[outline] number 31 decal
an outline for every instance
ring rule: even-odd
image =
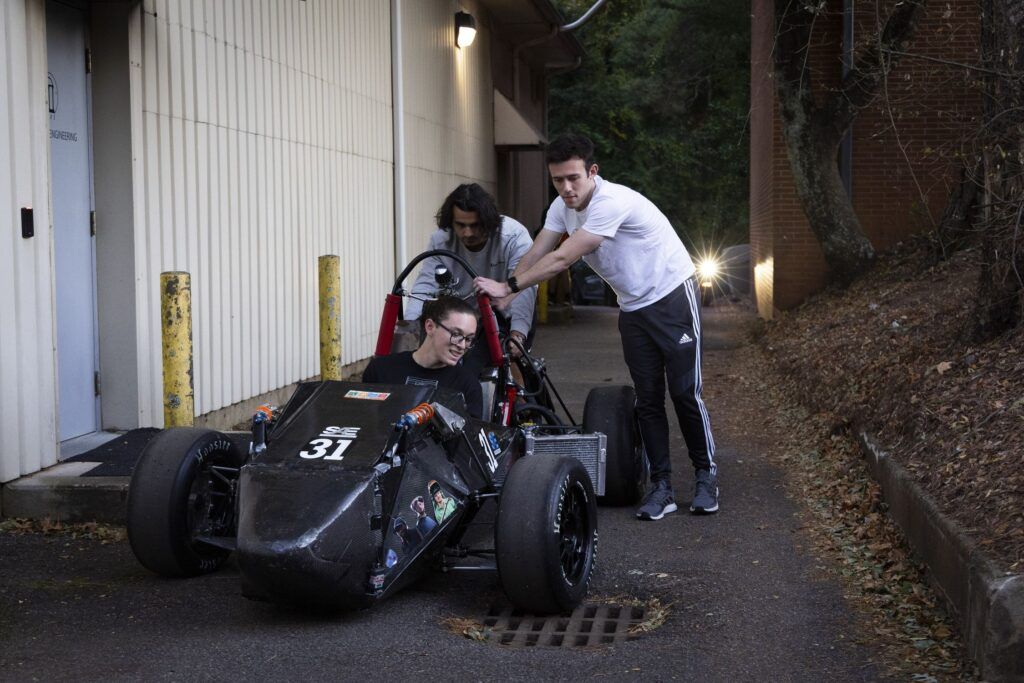
[[[300,457],[306,459],[317,459],[321,458],[325,460],[338,461],[343,460],[344,452],[357,438],[359,427],[348,427],[328,426],[319,435],[308,443],[305,449],[299,452]]]

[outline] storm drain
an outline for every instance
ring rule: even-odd
[[[474,634],[465,633],[470,637],[512,647],[591,647],[615,644],[634,639],[651,628],[649,609],[644,605],[582,605],[567,616],[531,616],[507,607],[492,607],[483,620],[483,627]]]

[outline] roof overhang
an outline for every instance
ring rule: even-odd
[[[547,142],[547,138],[533,127],[508,99],[497,90],[494,90],[494,143],[495,147],[507,150],[533,150],[542,148]]]
[[[499,35],[514,46],[551,37],[523,50],[523,58],[533,66],[542,67],[555,67],[569,65],[586,54],[582,44],[572,33],[555,31],[567,21],[550,0],[479,0],[479,4],[485,8],[493,20],[497,22]]]

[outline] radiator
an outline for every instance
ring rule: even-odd
[[[606,435],[602,433],[578,434],[549,434],[541,432],[534,428],[528,428],[525,433],[525,455],[565,455],[579,460],[589,474],[595,493],[599,496],[605,495],[606,457]]]

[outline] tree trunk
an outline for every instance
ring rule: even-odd
[[[977,243],[975,231],[979,222],[978,209],[982,193],[983,164],[979,162],[970,167],[965,164],[960,167],[959,179],[948,201],[936,232],[935,249],[939,258],[945,259],[968,243]]]
[[[785,136],[793,180],[810,227],[821,246],[832,282],[845,286],[872,267],[875,259],[875,250],[864,233],[845,188],[836,161],[839,143],[830,139],[827,131],[821,131],[798,116],[788,117],[783,114]],[[787,108],[784,104],[780,109],[785,112]]]
[[[1024,0],[987,0],[983,12],[982,43],[983,59],[992,72],[987,82],[982,137],[985,148],[986,213],[982,244],[982,262],[975,315],[975,338],[986,341],[1024,322],[1024,37]]]
[[[912,35],[923,0],[904,0],[895,4],[875,40],[870,41],[855,58],[853,66],[844,77],[840,88],[826,96],[816,96],[812,88],[813,76],[807,68],[811,38],[815,23],[826,11],[827,2],[816,0],[775,0],[776,42],[774,48],[775,80],[784,137],[797,192],[812,231],[821,245],[832,281],[845,286],[872,267],[876,252],[865,235],[842,182],[837,163],[838,146],[858,113],[872,102],[886,73],[892,68],[905,42]]]

